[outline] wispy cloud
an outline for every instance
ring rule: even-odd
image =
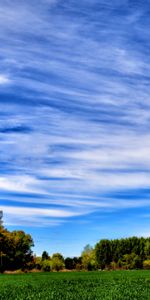
[[[68,210],[52,209],[45,209],[24,207],[23,209],[19,207],[7,206],[7,208],[2,206],[2,210],[4,207],[7,211],[7,213],[15,215],[19,214],[21,216],[39,216],[37,217],[43,216],[57,218],[65,218],[69,217],[82,215],[81,211],[79,212],[72,212]]]
[[[138,189],[150,189],[150,143],[149,124],[150,116],[149,89],[150,59],[148,51],[149,41],[147,6],[129,2],[124,0],[120,5],[120,1],[62,1],[46,0],[21,2],[7,0],[0,3],[0,38],[1,42],[0,57],[1,61],[0,70],[0,108],[1,112],[0,125],[0,189],[2,193],[1,199],[8,223],[10,219],[16,214],[15,223],[19,216],[23,204],[24,218],[38,226],[37,218],[41,212],[42,224],[52,225],[61,223],[67,207],[71,207],[71,212],[67,211],[67,219],[78,216],[77,211],[81,209],[81,216],[96,212],[143,207],[149,207],[149,199],[145,199],[141,193],[138,198]],[[121,194],[119,200],[109,196],[114,193],[122,193],[129,190],[137,191],[133,199],[124,199]],[[48,221],[48,217],[52,218],[50,205],[56,205],[60,212],[57,216],[57,222]],[[26,197],[19,199],[20,193],[24,193]],[[30,197],[31,194],[39,195],[39,198]],[[46,203],[50,206],[43,208]],[[39,209],[40,202],[43,207]],[[109,197],[105,196],[108,191]],[[32,202],[33,208],[29,206]]]

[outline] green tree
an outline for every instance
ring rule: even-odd
[[[63,256],[59,253],[54,253],[52,256],[51,260],[51,264],[52,270],[59,271],[63,269],[64,269],[65,265]]]
[[[34,260],[34,265],[37,270],[41,270],[42,268],[42,258],[40,257],[36,257],[35,255]]]
[[[47,251],[43,251],[42,256],[42,260],[48,260],[49,259],[49,255]]]
[[[74,268],[74,262],[73,258],[68,257],[64,260],[65,266],[65,268],[69,270],[73,270]]]
[[[149,237],[146,241],[144,249],[146,259],[150,259],[150,239]]]
[[[82,259],[82,265],[83,269],[88,270],[88,271],[95,270],[96,268],[96,258],[95,251],[89,244],[85,246],[83,251],[81,255]]]
[[[111,251],[111,242],[109,240],[105,239],[102,240],[98,243],[97,244],[95,248],[96,262],[97,260],[98,266],[99,268],[103,269],[109,266],[112,260]]]
[[[145,260],[143,263],[143,268],[149,270],[150,270],[150,258],[149,260]]]
[[[142,268],[142,262],[140,257],[134,253],[130,253],[132,254],[125,254],[123,257],[121,263],[123,268],[124,267],[126,269],[137,269]]]
[[[34,244],[31,236],[23,231],[14,231],[10,232],[4,228],[2,226],[0,229],[0,239],[1,259],[1,271],[8,269],[8,270],[23,269],[28,268],[34,262],[33,260],[32,251],[31,249]]]
[[[50,272],[52,268],[52,264],[51,260],[45,259],[47,260],[42,260],[41,264],[42,270],[46,272]]]

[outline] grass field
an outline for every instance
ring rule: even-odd
[[[88,272],[56,273],[35,273],[16,275],[0,275],[0,300],[37,300],[41,299],[46,300],[62,300],[94,300],[98,299],[107,300],[113,300],[117,299],[122,300],[150,300],[150,271],[113,271],[111,272],[105,271],[103,272]]]

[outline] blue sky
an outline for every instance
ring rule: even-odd
[[[1,0],[0,5],[0,161],[0,207],[4,213],[4,222],[6,227],[12,230],[21,228],[32,235],[35,243],[34,251],[39,254],[46,249],[49,253],[60,252],[65,256],[79,255],[87,243],[93,245],[102,238],[115,238],[136,235],[150,236],[150,90],[150,36],[149,1],[120,0],[83,0],[79,1],[71,0]]]

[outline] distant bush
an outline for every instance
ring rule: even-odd
[[[146,269],[150,270],[150,258],[149,260],[145,260],[143,263],[143,268]]]
[[[42,270],[46,272],[50,272],[52,267],[52,264],[50,260],[43,260],[42,263]]]

